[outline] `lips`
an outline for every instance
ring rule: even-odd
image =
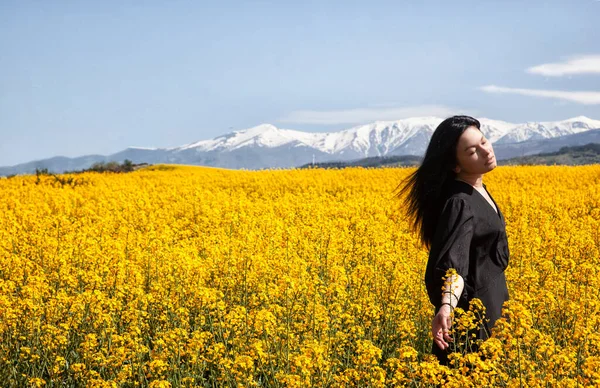
[[[495,156],[492,156],[486,163],[486,164],[490,164],[495,158]]]

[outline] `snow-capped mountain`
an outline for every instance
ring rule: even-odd
[[[177,147],[159,148],[130,147],[118,153],[109,156],[91,155],[74,158],[57,157],[10,167],[0,167],[0,175],[34,172],[36,168],[45,168],[57,172],[87,168],[96,162],[115,160],[121,162],[127,158],[135,163],[173,163],[203,165],[236,169],[291,168],[311,162],[344,161],[375,156],[400,155],[424,155],[433,131],[443,119],[435,117],[418,117],[394,121],[379,121],[369,124],[356,126],[336,132],[321,132],[313,133],[278,128],[270,124],[263,124],[248,129],[236,131],[208,140],[202,140]],[[580,133],[600,127],[600,121],[581,116],[562,121],[518,124],[484,118],[480,119],[482,132],[493,144],[502,145],[547,139]]]
[[[244,130],[237,131],[208,140],[203,140],[177,147],[153,149],[174,152],[179,152],[193,150],[197,152],[231,151],[246,147],[256,147],[273,148],[285,146],[298,147],[308,147],[320,152],[333,155],[355,153],[359,156],[385,155],[403,146],[409,151],[414,151],[416,155],[423,151],[422,147],[412,148],[406,143],[421,138],[427,141],[442,119],[433,117],[423,117],[394,121],[379,121],[369,124],[357,126],[337,132],[329,132],[311,133],[288,129],[281,129],[269,124],[264,124]],[[137,146],[130,149],[143,149]]]
[[[510,129],[503,137],[499,138],[498,144],[515,143],[530,140],[539,140],[546,139],[583,132],[592,129],[600,128],[600,120],[593,120],[583,116],[580,116],[566,120],[557,122],[532,122],[523,124],[519,124]]]
[[[244,130],[234,132],[208,140],[203,140],[178,147],[160,149],[165,151],[178,152],[194,149],[198,152],[221,151],[231,151],[249,146],[273,148],[288,145],[309,147],[327,154],[356,153],[363,157],[382,156],[389,154],[401,154],[422,155],[434,130],[443,119],[435,117],[420,117],[394,121],[380,121],[335,132],[310,133],[289,129],[281,129],[269,124],[264,124]],[[562,121],[518,124],[484,118],[480,119],[482,133],[492,142],[501,144],[543,139],[577,133],[600,127],[600,120],[594,120],[582,116]]]
[[[309,143],[319,134],[309,133],[286,129],[279,129],[273,125],[269,124],[264,124],[244,130],[234,132],[220,136],[210,140],[203,140],[178,147],[168,148],[171,151],[181,151],[190,149],[194,149],[205,152],[212,151],[227,150],[231,151],[245,146],[276,147],[292,142],[300,140]]]

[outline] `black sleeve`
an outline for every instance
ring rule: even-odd
[[[437,308],[441,302],[442,288],[444,284],[443,279],[448,268],[454,268],[465,281],[469,272],[469,257],[471,241],[473,234],[473,215],[468,204],[464,199],[456,197],[450,197],[444,204],[432,243],[429,256],[425,281],[430,300]],[[463,289],[462,297],[467,298],[466,285]]]

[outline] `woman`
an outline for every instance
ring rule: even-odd
[[[509,255],[504,216],[482,182],[482,176],[497,166],[492,146],[480,130],[480,121],[468,116],[454,116],[443,121],[433,133],[422,163],[417,170],[408,177],[401,193],[408,191],[405,203],[414,228],[420,232],[420,238],[429,250],[429,257],[425,275],[427,293],[436,313],[432,323],[433,344],[432,351],[443,365],[447,365],[452,339],[449,334],[452,323],[451,316],[452,310],[457,306],[467,310],[472,299],[478,297],[486,308],[485,323],[476,333],[478,339],[487,339],[495,322],[501,315],[503,302],[509,299],[504,270],[508,267]],[[443,278],[449,268],[454,268],[457,272],[445,282]]]

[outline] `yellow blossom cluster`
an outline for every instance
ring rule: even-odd
[[[423,281],[428,254],[411,228],[394,190],[413,168],[239,171],[187,166],[155,166],[126,174],[84,173],[62,181],[52,176],[18,176],[0,180],[0,380],[4,386],[177,387],[269,387],[504,386],[509,387],[600,386],[600,165],[574,167],[501,166],[483,179],[505,216],[511,259],[506,274],[510,297],[490,339],[480,343],[476,351],[454,352],[449,366],[441,366],[430,352],[433,307],[429,304]],[[475,299],[467,311],[455,311],[454,332],[467,338],[485,316],[485,307]]]

